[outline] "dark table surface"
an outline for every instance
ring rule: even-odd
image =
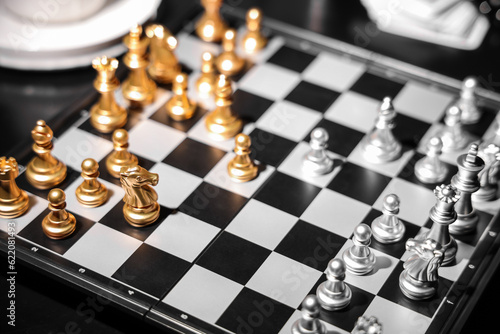
[[[365,10],[358,0],[253,0],[226,0],[226,5],[244,8],[258,5],[263,11],[265,16],[337,39],[460,80],[469,75],[477,76],[482,86],[488,90],[500,91],[500,68],[497,64],[500,51],[500,30],[497,25],[493,25],[480,48],[473,51],[458,50],[390,35],[379,31],[367,17]],[[9,333],[130,333],[134,332],[149,333],[160,333],[155,329],[139,320],[125,315],[110,305],[96,302],[95,297],[87,295],[18,263],[16,299],[17,306],[17,323],[14,331],[9,327]],[[1,118],[0,157],[10,152],[15,155],[16,150],[30,144],[30,132],[37,119],[51,119],[93,94],[92,82],[96,72],[89,66],[84,68],[65,71],[42,72],[13,70],[0,67],[0,112]],[[462,333],[472,333],[494,327],[495,308],[491,306],[500,296],[500,288],[497,283],[500,277],[498,268],[494,276],[465,325]],[[159,10],[158,20],[172,30],[181,25],[185,16],[200,4],[197,0],[164,0]],[[82,303],[93,309],[92,316],[83,317],[76,311]],[[3,292],[6,279],[6,270],[1,270],[0,277]],[[2,334],[6,322],[3,318],[1,322]],[[6,253],[0,252],[2,261]],[[2,291],[2,298],[7,299]]]

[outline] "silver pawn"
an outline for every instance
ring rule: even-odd
[[[480,186],[478,175],[485,166],[484,160],[477,156],[478,152],[478,144],[471,144],[470,148],[467,154],[460,155],[457,159],[458,172],[451,180],[451,184],[461,192],[461,199],[455,204],[455,209],[457,213],[457,220],[449,226],[450,233],[457,234],[465,234],[475,231],[479,218],[472,205],[471,194],[479,190]]]
[[[445,126],[442,130],[440,135],[443,145],[443,151],[447,152],[456,151],[460,150],[466,147],[470,140],[470,137],[465,131],[462,127],[461,120],[461,116],[462,112],[458,106],[454,105],[447,109],[445,119]]]
[[[330,311],[339,310],[348,306],[351,300],[352,294],[350,287],[344,283],[346,271],[345,263],[340,259],[333,259],[329,262],[326,273],[327,280],[319,285],[316,292],[319,302],[324,309]]]
[[[354,334],[382,334],[382,324],[379,323],[377,318],[372,316],[370,317],[362,316],[357,319],[354,329],[351,333]]]
[[[342,257],[346,265],[347,271],[355,275],[364,275],[370,273],[374,268],[376,260],[375,256],[368,246],[370,245],[372,232],[369,226],[362,223],[355,228],[352,240],[354,245],[345,250]]]
[[[385,97],[379,108],[378,114],[374,128],[364,137],[362,144],[363,155],[366,160],[373,163],[386,163],[397,159],[401,156],[402,148],[402,144],[393,136],[392,129],[394,128],[395,124],[394,120],[396,116],[396,111],[395,111],[390,97]]]
[[[310,143],[311,150],[304,156],[303,161],[303,171],[307,174],[311,176],[315,176],[327,174],[333,170],[334,163],[332,158],[328,157],[326,150],[329,137],[327,131],[322,128],[316,128],[311,132]]]
[[[374,219],[371,225],[373,236],[378,242],[385,244],[394,243],[399,241],[403,238],[405,231],[405,226],[396,215],[399,213],[400,201],[399,197],[394,194],[389,194],[384,197],[383,204],[383,215],[380,216]]]
[[[449,169],[446,164],[442,162],[439,158],[442,152],[443,146],[442,140],[438,137],[432,137],[429,141],[427,145],[427,149],[426,156],[417,161],[415,165],[414,172],[417,179],[423,183],[428,184],[438,183],[443,181],[446,177]]]
[[[318,319],[320,311],[320,305],[316,296],[312,295],[308,295],[302,303],[302,317],[293,323],[291,331],[292,334],[326,334],[326,329],[324,325]]]
[[[480,146],[478,157],[482,158],[485,163],[485,167],[478,175],[480,185],[480,189],[476,192],[472,194],[472,200],[477,202],[492,201],[497,198],[498,184],[500,177],[500,147],[490,143],[487,147]]]
[[[457,102],[458,106],[462,111],[461,120],[462,124],[472,124],[476,123],[481,117],[481,113],[477,106],[475,94],[476,89],[478,85],[477,79],[473,77],[466,77],[463,82],[459,101]]]

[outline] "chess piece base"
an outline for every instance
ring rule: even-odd
[[[263,37],[260,32],[253,31],[249,31],[244,37],[242,41],[242,44],[245,51],[246,52],[250,54],[259,51],[264,48],[267,43],[267,39]]]
[[[57,185],[61,183],[66,178],[67,172],[67,167],[61,162],[59,160],[55,166],[50,166],[44,161],[38,157],[34,157],[28,165],[25,173],[27,181],[34,187],[38,189],[48,189],[53,188]]]
[[[373,221],[371,226],[372,230],[372,235],[374,239],[381,243],[386,244],[394,243],[400,241],[404,236],[406,229],[402,222],[395,226],[387,226],[382,224],[381,220],[382,216],[380,216]]]
[[[97,207],[105,203],[108,197],[108,193],[107,188],[103,185],[101,183],[98,189],[87,190],[80,186],[75,190],[76,197],[79,203],[86,207],[92,208],[93,207]]]
[[[214,87],[216,80],[216,76],[212,73],[202,73],[196,82],[195,86],[196,86],[198,94],[200,95],[200,97],[204,98],[208,97],[214,93]]]
[[[69,236],[75,231],[76,227],[76,219],[72,214],[68,212],[68,217],[66,221],[62,222],[55,222],[51,220],[51,214],[47,215],[42,222],[42,228],[44,232],[49,238],[54,239],[63,239]]]
[[[195,113],[196,109],[196,104],[194,101],[188,100],[186,105],[180,101],[174,96],[167,102],[166,107],[167,112],[170,118],[176,121],[181,121],[189,119],[193,117]]]
[[[475,232],[479,218],[474,209],[470,214],[466,215],[462,215],[458,214],[457,220],[449,226],[449,232],[456,235],[461,235],[470,233]]]
[[[367,258],[362,258],[358,257],[352,253],[350,248],[345,250],[342,257],[346,265],[346,268],[349,273],[356,275],[365,275],[369,273],[373,270],[375,263],[375,257],[372,251]]]
[[[234,76],[242,70],[245,65],[245,60],[234,53],[230,52],[223,52],[217,57],[215,61],[215,65],[219,73],[223,74],[227,76]]]
[[[400,274],[399,281],[399,285],[402,292],[405,296],[413,300],[421,300],[428,299],[435,295],[437,288],[437,282],[422,282],[415,279],[408,275],[406,271],[404,271]]]
[[[27,211],[29,207],[29,198],[26,192],[21,190],[21,195],[14,199],[8,200],[0,200],[0,217],[8,219],[19,217]]]
[[[493,201],[497,199],[497,195],[498,187],[497,185],[488,185],[490,186],[482,187],[476,192],[471,195],[472,200],[478,202],[482,202]]]
[[[309,154],[306,154],[302,164],[303,170],[307,175],[312,176],[317,176],[324,175],[329,173],[333,170],[334,164],[333,160],[327,157],[319,161],[315,161],[310,159]]]
[[[128,223],[135,227],[144,227],[149,225],[153,223],[158,219],[160,212],[160,205],[156,202],[148,207],[142,208],[136,208],[129,205],[125,204],[123,208],[123,212],[124,216]]]
[[[217,42],[221,41],[225,31],[227,28],[223,21],[218,16],[214,17],[211,15],[204,14],[196,24],[196,33],[200,39],[206,42]]]
[[[156,84],[148,78],[143,80],[143,84],[141,86],[133,85],[131,80],[127,80],[122,83],[122,90],[123,96],[133,107],[137,107],[141,108],[152,103],[155,97],[156,91]]]
[[[217,109],[206,117],[206,127],[208,131],[211,138],[219,141],[226,140],[230,138],[235,137],[241,131],[242,125],[242,121],[236,117],[232,117],[229,121],[223,122],[220,118],[218,114]]]
[[[114,152],[106,159],[106,168],[109,174],[116,178],[120,178],[120,171],[122,167],[136,165],[138,164],[138,160],[136,156],[132,154],[127,152],[128,157],[125,159],[119,156],[121,152]]]
[[[99,108],[99,104],[95,104],[91,109],[90,114],[90,122],[92,126],[100,132],[105,133],[110,133],[116,129],[123,127],[127,121],[127,112],[123,107],[117,106],[117,110],[111,111],[104,111]]]
[[[247,182],[252,180],[257,177],[258,173],[258,167],[252,163],[247,165],[241,165],[233,160],[229,162],[227,169],[230,176],[233,181],[240,183]]]
[[[319,302],[324,309],[329,311],[333,311],[342,309],[348,306],[351,300],[352,294],[351,290],[348,285],[345,285],[345,290],[341,292],[336,293],[332,292],[325,287],[327,282],[323,282],[317,289],[316,294]]]
[[[423,166],[424,162],[421,160],[415,164],[414,172],[417,179],[423,183],[430,184],[439,183],[443,181],[446,177],[448,172],[448,170],[443,164],[443,168],[439,169],[433,169],[427,168]]]
[[[401,155],[402,150],[402,146],[398,142],[394,142],[393,147],[386,147],[382,148],[378,146],[374,145],[370,143],[366,143],[363,148],[363,157],[368,161],[372,163],[378,164],[387,163],[398,159]],[[364,141],[367,142],[369,138],[367,136]]]

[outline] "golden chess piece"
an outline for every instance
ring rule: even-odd
[[[136,227],[143,227],[152,224],[158,219],[160,211],[160,207],[157,201],[158,197],[157,192],[151,187],[157,185],[159,180],[158,174],[147,172],[149,171],[137,165],[136,166],[122,167],[120,175],[120,180],[122,187],[125,191],[123,211],[124,216],[128,223]]]
[[[201,0],[201,3],[205,10],[204,14],[196,24],[196,32],[199,37],[204,41],[209,42],[216,42],[220,41],[225,31],[227,26],[225,22],[222,18],[220,14],[220,8],[222,4],[223,0]]]
[[[196,102],[189,99],[187,95],[188,77],[185,73],[180,73],[182,74],[177,75],[173,83],[172,90],[174,94],[166,103],[166,109],[168,114],[173,120],[178,121],[186,120],[192,118],[196,110]]]
[[[75,191],[76,198],[83,206],[90,207],[97,207],[101,205],[106,202],[108,195],[108,191],[106,187],[101,183],[97,179],[99,175],[99,166],[96,160],[90,158],[84,160],[81,165],[82,171],[81,175],[84,180]]]
[[[238,55],[235,50],[236,46],[236,30],[231,28],[226,31],[223,37],[222,44],[223,52],[216,58],[215,63],[217,70],[222,74],[229,76],[235,75],[240,72],[243,68],[245,64],[245,60]]]
[[[240,182],[245,182],[249,181],[253,179],[257,176],[258,172],[258,166],[256,166],[250,157],[251,149],[250,150],[251,142],[250,137],[245,134],[241,133],[235,137],[235,146],[234,151],[236,155],[228,164],[227,169],[230,176],[233,181]]]
[[[199,95],[203,98],[208,97],[213,94],[216,80],[214,60],[214,56],[209,52],[204,52],[202,55],[202,59],[201,72],[200,76],[197,80],[195,85]]]
[[[106,160],[106,166],[108,173],[112,176],[116,178],[120,178],[120,172],[122,167],[134,165],[138,165],[138,160],[136,156],[128,151],[129,144],[128,143],[128,132],[123,129],[119,129],[114,131],[112,138],[114,149],[112,153],[108,157]]]
[[[31,185],[39,189],[49,189],[59,184],[66,178],[67,172],[67,167],[60,161],[50,154],[53,148],[52,140],[53,133],[49,126],[46,125],[45,121],[39,120],[34,128],[31,132],[32,137],[35,143],[33,144],[32,149],[37,155],[28,163],[26,171],[26,178]]]
[[[50,190],[48,197],[49,204],[48,207],[51,212],[42,220],[42,228],[44,233],[51,239],[62,239],[67,237],[75,231],[76,227],[76,220],[73,215],[65,210],[66,206],[66,197],[64,191],[58,188]]]
[[[181,67],[176,56],[175,56],[174,51],[178,44],[177,40],[168,29],[161,25],[157,24],[153,24],[146,27],[146,35],[150,40],[150,47],[149,66],[147,70],[150,77],[157,82],[164,84],[170,83],[174,80],[175,76],[181,72]]]
[[[242,120],[237,117],[232,110],[232,97],[233,91],[231,85],[231,80],[221,73],[215,89],[215,100],[216,108],[205,118],[205,124],[210,136],[216,140],[225,140],[233,137],[241,131],[242,125]]]
[[[146,69],[149,65],[149,61],[147,53],[147,49],[150,41],[148,37],[142,37],[142,27],[139,25],[135,25],[130,31],[130,33],[124,38],[123,42],[127,46],[128,50],[123,59],[124,64],[129,68],[130,72],[128,78],[122,83],[122,92],[125,99],[130,102],[131,107],[143,107],[151,103],[154,99],[157,88],[155,82],[149,78]]]
[[[9,219],[20,216],[28,210],[29,206],[29,198],[26,192],[18,187],[15,180],[19,174],[19,169],[16,161],[12,156],[8,159],[5,157],[0,157],[0,217]]]
[[[90,122],[93,127],[99,131],[105,133],[109,133],[116,129],[124,126],[127,121],[127,113],[126,109],[116,103],[114,96],[114,92],[120,85],[120,81],[116,78],[115,73],[118,66],[118,61],[114,58],[109,59],[105,56],[95,58],[92,63],[93,68],[99,73],[93,84],[95,88],[101,95],[99,101],[90,109]]]
[[[260,9],[256,8],[252,8],[247,11],[246,18],[246,22],[247,32],[242,40],[243,48],[246,52],[251,54],[260,50],[267,44],[267,39],[262,35],[261,30],[262,13]]]

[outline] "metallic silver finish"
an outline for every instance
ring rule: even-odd
[[[446,110],[445,122],[445,126],[440,133],[440,137],[443,143],[443,151],[448,152],[453,151],[457,151],[465,148],[472,138],[468,135],[462,127],[461,121],[461,117],[462,111],[458,106],[454,105]]]
[[[395,243],[403,238],[406,229],[404,225],[396,215],[399,213],[400,201],[399,197],[394,194],[389,194],[384,197],[383,206],[383,215],[380,216],[374,219],[371,225],[373,236],[378,242],[385,244]]]
[[[414,172],[417,179],[423,183],[430,184],[442,182],[446,177],[449,170],[448,166],[439,159],[440,154],[441,156],[443,145],[442,140],[438,137],[432,137],[429,141],[427,145],[427,149],[426,156],[417,161],[414,168]]]
[[[327,281],[321,283],[316,292],[319,302],[324,309],[330,311],[339,310],[348,306],[352,297],[352,293],[350,287],[344,283],[346,268],[344,261],[340,259],[332,259],[329,263],[326,271]]]
[[[362,223],[355,228],[352,240],[354,245],[345,250],[342,257],[346,265],[347,271],[355,275],[364,275],[370,273],[373,269],[375,265],[376,259],[373,253],[368,246],[369,246],[372,232],[369,226]]]
[[[462,124],[473,124],[478,122],[482,114],[476,103],[475,91],[478,85],[477,79],[474,77],[468,77],[463,81],[460,96],[460,98],[457,103],[459,108],[462,110],[461,120]]]
[[[302,164],[303,171],[310,176],[317,176],[326,174],[332,171],[334,166],[333,159],[329,157],[326,152],[327,144],[329,138],[328,134],[326,130],[322,128],[316,128],[311,132],[310,143],[311,150],[304,156]]]
[[[324,325],[319,321],[320,306],[319,302],[316,296],[312,295],[308,295],[302,303],[302,317],[293,323],[291,331],[292,334],[326,334],[326,329]]]

